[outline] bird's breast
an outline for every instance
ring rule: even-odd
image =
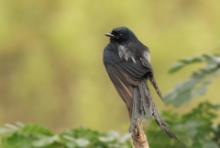
[[[113,48],[109,48],[109,46],[107,46],[104,51],[103,60],[104,64],[109,64],[113,65],[120,62],[121,60],[121,58],[119,57],[117,52],[115,52],[116,50],[111,49]]]

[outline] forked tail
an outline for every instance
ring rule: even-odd
[[[140,119],[142,120],[145,117],[151,115],[149,116],[153,116],[156,122],[160,127],[169,137],[177,139],[175,135],[168,127],[166,123],[160,116],[153,102],[152,98],[150,94],[147,86],[144,80],[138,85],[139,86],[134,88],[133,97],[133,104],[131,120],[131,128],[134,127],[137,120]]]

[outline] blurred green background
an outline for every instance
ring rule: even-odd
[[[94,1],[85,0],[0,0],[0,124],[11,123],[18,121],[25,122],[36,122],[47,126],[58,131],[68,128],[73,128],[81,126],[101,130],[113,130],[127,131],[128,125],[128,116],[124,104],[117,94],[105,71],[102,61],[102,55],[103,49],[108,42],[108,39],[104,37],[104,33],[109,31],[116,26],[127,26],[135,32],[141,41],[151,48],[152,61],[158,82],[164,94],[177,83],[187,78],[192,69],[185,69],[183,72],[171,77],[167,72],[169,68],[176,60],[187,56],[198,55],[203,53],[218,52],[217,48],[220,44],[220,0],[153,0],[110,0],[92,0]],[[209,89],[208,95],[180,107],[177,111],[181,113],[187,111],[201,101],[210,98],[209,101],[213,103],[220,103],[218,97],[220,93],[219,89],[220,79],[218,78]],[[155,97],[156,104],[162,110],[173,107],[163,105],[159,99]]]

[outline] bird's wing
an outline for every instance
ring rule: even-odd
[[[144,81],[143,76],[144,76],[146,72],[146,68],[141,65],[140,60],[135,62],[130,59],[130,56],[127,60],[119,56],[119,53],[114,51],[114,50],[115,49],[110,46],[106,46],[108,47],[104,50],[104,64],[107,72],[116,89],[123,100],[126,103],[129,113],[131,119],[133,116],[133,107],[134,89],[136,85],[137,87],[141,80]]]
[[[154,77],[153,70],[150,61],[150,54],[148,48],[143,45],[142,44],[137,46],[138,45],[131,44],[130,46],[130,50],[124,53],[125,54],[120,56],[120,51],[119,54],[119,58],[121,58],[121,61],[116,65],[118,66],[126,73],[130,76],[131,80],[132,79],[138,80],[149,79],[151,83],[155,89],[159,97],[162,99],[162,95],[160,90]],[[135,54],[130,51],[133,50],[134,50],[139,53],[135,55]]]
[[[143,65],[141,60],[140,57],[135,56],[135,54],[131,52],[131,50],[124,48],[118,50],[120,51],[113,51],[115,47],[109,46],[106,47],[104,54],[104,62],[105,66],[106,66],[110,65],[119,70],[124,74],[127,75],[128,79],[130,79],[136,81],[140,80],[144,80],[147,74],[150,73],[151,73],[151,68],[149,65],[148,67]],[[134,47],[130,48],[133,49],[133,48]]]
[[[127,60],[129,61],[124,60],[117,64],[117,67],[121,69],[122,69],[122,71],[128,75],[131,79],[136,80],[143,80],[148,73],[151,73],[151,69],[147,67],[144,67],[141,62],[140,60],[136,59],[134,63],[132,60]]]
[[[107,47],[107,50],[105,50],[106,54],[105,58],[106,62],[105,65],[111,65],[115,70],[116,71],[120,71],[121,75],[121,77],[125,77],[123,76],[126,75],[126,80],[123,80],[130,85],[135,85],[136,87],[138,83],[135,82],[149,79],[156,91],[158,95],[162,98],[162,96],[159,88],[154,77],[152,67],[150,63],[150,55],[148,50],[147,47],[143,46],[137,46],[133,44],[134,45],[129,46],[129,50],[124,49],[123,48],[122,53],[112,52],[113,50],[111,46]],[[137,54],[132,53],[132,49],[133,50],[141,52]]]
[[[126,79],[127,79],[127,77],[121,70],[116,67],[118,66],[109,65],[105,65],[106,70],[110,78],[119,94],[123,100],[125,102],[129,112],[130,117],[131,117],[132,111],[132,105],[133,93],[133,89]]]

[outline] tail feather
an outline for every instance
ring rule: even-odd
[[[131,128],[135,126],[135,123],[137,119],[142,119],[148,115],[149,115],[153,116],[156,122],[160,127],[169,137],[177,139],[177,138],[173,132],[169,129],[166,123],[160,116],[157,110],[150,94],[147,86],[145,82],[143,81],[138,85],[139,86],[134,88],[134,92],[132,113],[131,124]]]
[[[151,76],[149,79],[150,81],[157,93],[160,98],[163,99],[162,93],[161,92],[154,77],[155,76]]]
[[[153,116],[154,116],[156,122],[160,127],[168,136],[172,138],[177,139],[176,135],[170,130],[165,122],[160,116],[157,110],[155,109],[157,108],[155,108]]]

